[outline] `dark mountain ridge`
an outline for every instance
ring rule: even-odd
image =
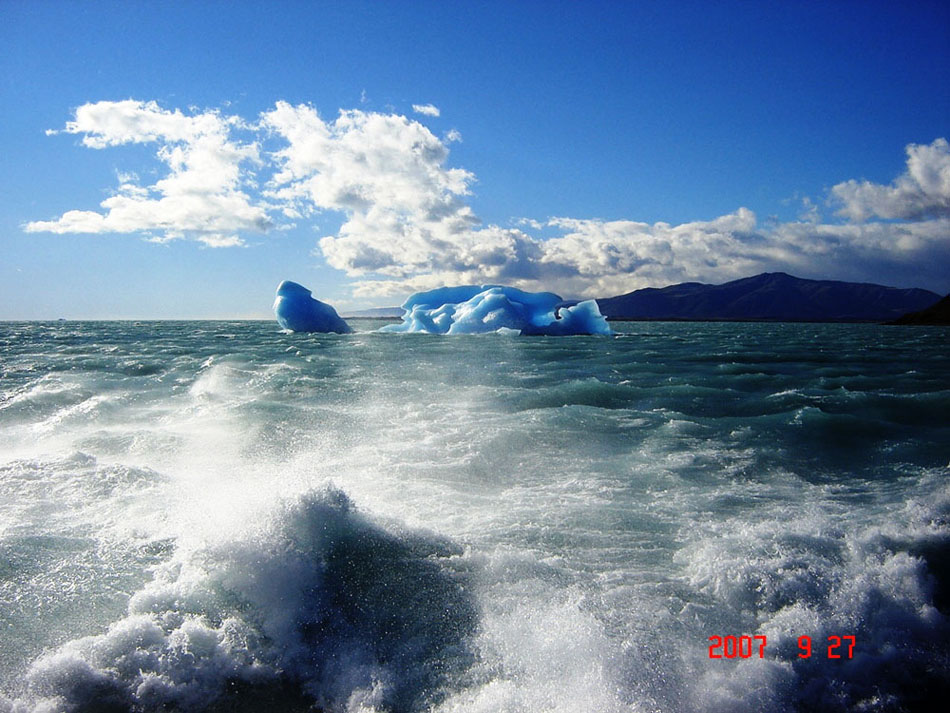
[[[802,279],[781,272],[761,274],[717,285],[688,282],[661,288],[646,288],[615,297],[596,299],[600,310],[608,319],[655,320],[815,321],[870,322],[893,320],[909,312],[925,309],[940,300],[939,294],[917,288],[897,288],[867,283]]]
[[[901,325],[950,325],[950,295],[947,295],[936,303],[925,309],[918,311],[905,314],[897,319],[890,322],[890,324]]]

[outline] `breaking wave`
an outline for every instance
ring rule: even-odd
[[[445,540],[423,534],[390,532],[357,513],[343,491],[330,488],[305,495],[278,510],[267,523],[241,539],[178,554],[158,569],[155,579],[131,598],[127,615],[102,634],[74,640],[39,658],[28,671],[26,698],[12,705],[12,710],[110,711],[221,710],[311,710],[314,705],[326,711],[412,711],[428,707],[442,699],[445,681],[470,665],[473,655],[468,642],[478,623],[477,611],[466,590],[464,576],[452,570],[451,561],[460,551]]]

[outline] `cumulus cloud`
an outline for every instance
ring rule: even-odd
[[[919,277],[935,283],[950,259],[950,223],[940,207],[945,191],[947,141],[941,139],[928,146],[908,146],[908,171],[890,186],[878,189],[900,193],[903,207],[900,212],[879,207],[872,214],[883,218],[905,218],[904,222],[867,222],[865,214],[847,214],[848,223],[823,223],[816,206],[806,198],[799,221],[761,224],[747,207],[713,219],[676,225],[557,217],[543,223],[528,218],[516,221],[517,228],[481,225],[460,200],[468,190],[450,191],[452,209],[445,215],[466,218],[444,223],[408,210],[394,216],[385,203],[369,203],[348,212],[349,218],[337,235],[322,238],[318,245],[330,263],[355,278],[354,293],[358,296],[396,295],[447,284],[501,282],[529,289],[550,289],[578,297],[617,294],[639,288],[692,280],[721,282],[768,270],[785,270],[808,276],[864,280],[887,274],[912,282],[911,266],[917,264]],[[428,183],[414,179],[403,192],[423,196],[439,195]],[[429,169],[444,171],[444,154],[431,145],[429,149],[437,158]],[[552,237],[536,237],[544,227],[561,233]],[[405,150],[409,143],[387,142]],[[466,174],[465,185],[474,179]]]
[[[900,275],[903,280],[913,279],[909,268],[916,265],[917,276],[935,282],[950,263],[950,220],[942,219],[907,223],[821,224],[811,220],[761,225],[752,211],[744,208],[713,220],[671,225],[660,223],[650,225],[626,221],[582,221],[558,218],[548,223],[567,231],[564,235],[542,242],[545,280],[558,281],[563,292],[583,296],[606,296],[648,286],[661,286],[682,281],[723,282],[764,271],[783,270],[806,276],[866,280],[876,274]]]
[[[62,132],[82,136],[82,144],[96,150],[131,143],[152,145],[168,174],[147,186],[133,172],[118,173],[118,187],[101,205],[102,211],[70,210],[54,220],[28,223],[26,230],[65,233],[145,233],[158,243],[187,237],[214,248],[243,245],[242,234],[287,228],[289,221],[307,220],[325,212],[340,223],[317,240],[317,254],[350,277],[354,296],[396,298],[410,292],[451,284],[500,282],[528,289],[545,289],[576,297],[603,296],[690,280],[720,282],[768,270],[785,270],[805,276],[868,280],[883,274],[899,275],[905,283],[932,276],[931,284],[946,284],[941,274],[950,266],[950,147],[945,139],[907,147],[907,169],[890,185],[850,181],[833,186],[831,198],[839,202],[842,222],[824,223],[816,205],[806,198],[798,222],[760,221],[747,207],[709,220],[677,224],[561,217],[517,220],[509,227],[481,223],[467,202],[476,176],[449,164],[449,145],[460,138],[454,129],[440,139],[421,123],[398,114],[346,109],[327,120],[311,105],[278,102],[253,124],[212,111],[185,113],[163,109],[154,103],[129,100],[82,105]],[[431,116],[436,107],[416,105],[414,110]],[[258,186],[249,166],[266,175]],[[233,138],[240,132],[255,139],[249,142]]]
[[[435,117],[440,117],[440,110],[435,106],[431,104],[420,105],[418,104],[413,104],[412,107],[414,112],[428,116]]]
[[[350,110],[341,112],[334,121],[324,121],[313,107],[278,102],[275,109],[262,115],[262,125],[286,142],[286,147],[273,154],[279,167],[267,196],[303,216],[326,210],[342,212],[346,219],[336,234],[323,237],[318,243],[329,264],[354,276],[370,273],[400,277],[434,267],[434,263],[457,259],[458,253],[475,248],[464,245],[478,221],[463,199],[475,177],[466,170],[446,167],[448,151],[444,144],[421,124],[403,116]]]
[[[717,219],[676,225],[558,218],[550,220],[547,226],[562,230],[562,235],[547,239],[536,238],[521,231],[491,227],[473,231],[467,238],[479,246],[478,252],[459,249],[454,260],[435,261],[429,270],[387,279],[359,279],[354,285],[355,296],[395,296],[448,284],[502,282],[530,289],[548,289],[572,296],[602,296],[619,294],[646,286],[661,286],[683,281],[721,282],[769,270],[784,270],[807,276],[863,280],[876,269],[906,279],[916,277],[938,280],[950,257],[947,235],[950,225],[946,220],[904,224],[818,225],[802,221],[762,227],[750,210],[742,209]],[[929,273],[920,267],[921,260],[932,266]]]
[[[950,145],[945,138],[939,138],[928,145],[911,144],[906,147],[907,159],[907,170],[888,186],[865,181],[850,180],[836,185],[832,188],[832,195],[842,204],[839,214],[852,220],[861,222],[873,217],[888,219],[916,220],[929,217],[950,217]]]
[[[141,186],[134,174],[119,174],[119,188],[99,205],[104,211],[69,210],[57,219],[31,222],[24,227],[27,232],[79,233],[154,233],[154,239],[160,242],[189,237],[212,247],[243,245],[240,232],[265,232],[272,224],[265,205],[253,201],[243,187],[251,182],[244,165],[258,163],[260,159],[257,143],[243,144],[230,139],[231,129],[241,121],[212,111],[187,115],[178,110],[168,111],[151,102],[127,100],[89,103],[77,108],[74,121],[68,122],[62,132],[82,135],[82,145],[97,149],[129,144],[156,144],[156,157],[167,166],[168,174],[151,185]]]
[[[400,116],[347,112],[327,123],[311,107],[280,104],[263,121],[289,144],[277,154],[281,165],[272,196],[281,203],[294,202],[300,211],[337,210],[347,216],[338,232],[319,239],[319,250],[329,264],[352,276],[355,296],[394,296],[448,284],[501,282],[531,289],[550,289],[578,297],[617,294],[642,287],[691,280],[720,282],[768,270],[785,270],[813,276],[839,275],[862,280],[875,271],[899,271],[911,263],[936,256],[935,264],[947,265],[947,221],[939,218],[903,223],[822,223],[816,206],[807,199],[799,222],[760,224],[753,212],[745,208],[717,218],[677,225],[554,217],[545,222],[523,218],[512,228],[482,224],[465,202],[475,177],[465,170],[447,168],[448,140],[439,141],[426,127]],[[928,147],[909,147],[908,177],[899,177],[894,186],[915,185],[920,195],[933,197],[940,192],[941,154],[946,154],[946,141],[940,139]],[[545,239],[536,235],[545,227],[561,233]]]
[[[504,230],[493,226],[472,231],[465,239],[480,246],[480,252],[472,252],[460,242],[455,261],[433,261],[432,269],[389,279],[358,280],[353,287],[355,296],[395,296],[449,284],[489,282],[502,282],[530,289],[546,289],[577,297],[611,296],[650,286],[663,286],[683,281],[722,282],[766,271],[787,271],[807,277],[848,279],[866,282],[875,275],[888,275],[905,284],[935,284],[945,281],[945,271],[950,262],[950,219],[900,223],[818,224],[809,220],[776,224],[760,224],[753,212],[744,208],[712,220],[678,224],[552,218],[545,225],[562,233],[544,240],[518,230]]]
[[[758,227],[754,213],[745,208],[713,220],[673,225],[665,223],[650,224],[632,221],[605,221],[562,217],[549,219],[545,225],[524,218],[519,223],[536,230],[547,226],[562,234],[544,240],[517,229],[505,229],[493,226],[472,230],[458,237],[452,260],[432,260],[433,271],[397,277],[392,280],[361,280],[355,284],[356,295],[395,294],[459,282],[502,282],[530,289],[548,289],[577,297],[614,295],[641,287],[690,280],[720,281],[746,276],[763,269],[800,263],[800,252],[771,238]]]
[[[519,229],[481,224],[465,201],[475,177],[470,172],[447,167],[448,148],[424,126],[401,116],[352,111],[341,112],[333,121],[324,120],[312,106],[281,103],[262,116],[262,125],[287,143],[275,154],[279,167],[267,196],[302,217],[326,210],[344,213],[345,218],[339,230],[318,240],[319,250],[330,265],[359,280],[354,285],[355,295],[390,295],[447,284],[478,282],[502,282],[526,287],[556,289],[579,296],[629,288],[633,281],[641,283],[716,276],[739,277],[781,252],[756,232],[755,215],[745,209],[713,220],[675,226],[624,221],[609,222],[555,217],[546,224],[564,234],[544,240]],[[535,231],[543,227],[538,221],[522,220],[520,224]]]

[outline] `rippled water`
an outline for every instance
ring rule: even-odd
[[[452,338],[371,333],[383,323],[365,321],[353,335],[286,335],[267,322],[112,322],[0,323],[0,711],[64,710],[591,711],[923,711],[929,696],[950,694],[950,548],[950,361],[947,330],[859,325],[619,323],[617,337],[526,338],[491,335]],[[766,636],[765,654],[710,659],[710,636]],[[847,640],[828,657],[829,636],[855,637],[850,659]],[[808,659],[798,644],[805,635],[814,644]]]

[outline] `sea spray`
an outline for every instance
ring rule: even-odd
[[[313,703],[327,710],[350,710],[358,703],[368,709],[412,711],[437,702],[448,676],[470,665],[469,639],[478,623],[475,605],[465,593],[464,583],[442,564],[459,550],[443,539],[420,534],[394,536],[356,513],[342,490],[326,489],[309,493],[276,510],[265,525],[241,539],[179,554],[158,569],[154,580],[131,598],[127,616],[111,625],[106,633],[75,640],[40,658],[27,673],[28,691],[38,705],[77,711],[93,703],[119,710],[184,710],[229,709],[255,701],[279,705],[282,710],[307,710]]]

